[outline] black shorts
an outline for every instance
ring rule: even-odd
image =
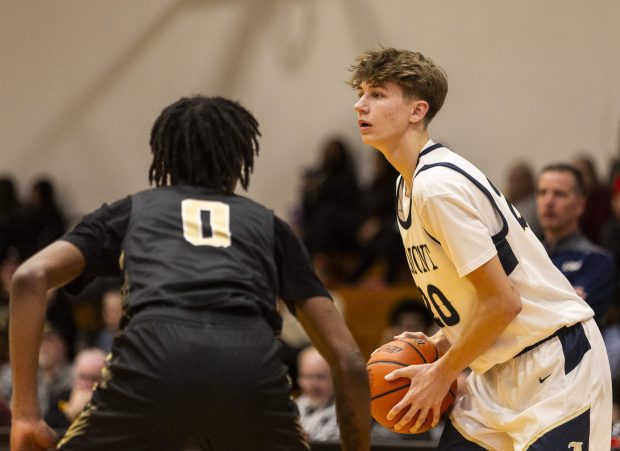
[[[290,398],[290,388],[285,367],[280,358],[281,346],[267,322],[259,316],[180,312],[159,309],[140,312],[115,340],[104,381],[95,391],[92,400],[68,430],[57,448],[63,450],[132,450],[182,450],[187,447],[218,451],[309,450],[301,431],[294,402]]]

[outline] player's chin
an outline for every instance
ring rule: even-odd
[[[369,146],[376,147],[378,143],[377,139],[373,139],[374,137],[367,132],[366,133],[362,132],[361,135],[361,139],[363,143]]]

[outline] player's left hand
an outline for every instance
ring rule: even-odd
[[[441,404],[449,389],[453,379],[448,378],[436,369],[436,364],[427,364],[413,365],[395,370],[384,377],[388,381],[403,377],[411,379],[411,384],[406,394],[390,411],[386,417],[391,420],[404,409],[408,409],[401,419],[394,426],[395,430],[399,430],[412,420],[417,415],[416,421],[409,432],[415,433],[422,425],[431,411],[433,416],[432,427],[437,425],[441,417]]]
[[[394,339],[421,339],[428,342],[432,343],[438,350],[441,357],[447,352],[450,347],[450,344],[443,334],[444,333],[440,330],[432,336],[428,336],[422,332],[415,332],[405,331],[398,335],[394,336]]]

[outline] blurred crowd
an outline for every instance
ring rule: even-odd
[[[89,400],[92,392],[93,384],[102,381],[102,369],[112,345],[112,340],[118,331],[122,314],[121,280],[111,278],[98,280],[77,297],[71,296],[63,290],[53,290],[49,292],[45,327],[39,352],[39,374],[38,378],[39,406],[49,424],[60,429],[66,428]],[[57,200],[54,182],[49,178],[40,178],[33,183],[24,199],[20,198],[15,180],[9,176],[0,177],[0,426],[10,426],[11,371],[8,341],[9,295],[11,279],[19,264],[39,250],[59,238],[67,231],[68,221],[64,210]]]
[[[612,161],[601,178],[591,155],[583,154],[566,161],[551,164],[536,172],[527,161],[514,161],[499,187],[516,212],[538,237],[553,261],[572,283],[577,293],[592,306],[607,343],[616,397],[620,394],[620,196],[620,160]],[[357,169],[355,156],[345,139],[332,137],[319,149],[317,163],[302,172],[297,205],[289,220],[306,245],[319,275],[332,291],[344,286],[376,290],[379,303],[382,289],[398,285],[413,285],[394,215],[394,196],[397,173],[381,154],[374,152],[370,174],[363,181]],[[46,419],[52,427],[65,428],[89,400],[93,384],[101,381],[105,358],[119,329],[122,313],[121,279],[100,279],[75,298],[62,290],[50,291],[45,330],[39,354],[39,403]],[[10,424],[11,371],[8,344],[8,309],[10,280],[18,265],[34,253],[63,235],[68,227],[67,215],[57,201],[53,181],[45,177],[33,183],[25,199],[21,199],[13,177],[0,177],[0,427]],[[327,364],[317,351],[302,340],[288,340],[286,329],[283,335],[302,424],[309,438],[315,441],[338,439],[332,385]],[[396,305],[387,319],[379,346],[404,330],[421,330],[431,335],[435,328],[432,318],[417,299],[405,299]],[[379,439],[402,439],[403,435],[374,427],[372,436]],[[620,401],[616,400],[614,420],[620,422]],[[432,431],[420,438],[435,438]]]

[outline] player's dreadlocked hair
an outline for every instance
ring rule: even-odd
[[[246,191],[249,184],[249,176],[253,169],[254,156],[259,150],[258,135],[259,137],[258,123],[254,116],[238,103],[221,97],[192,96],[188,98],[182,98],[164,109],[154,124],[151,132],[150,143],[153,159],[149,172],[149,181],[157,186],[184,184],[206,187],[225,192],[233,192],[236,180],[240,181],[242,186]]]

